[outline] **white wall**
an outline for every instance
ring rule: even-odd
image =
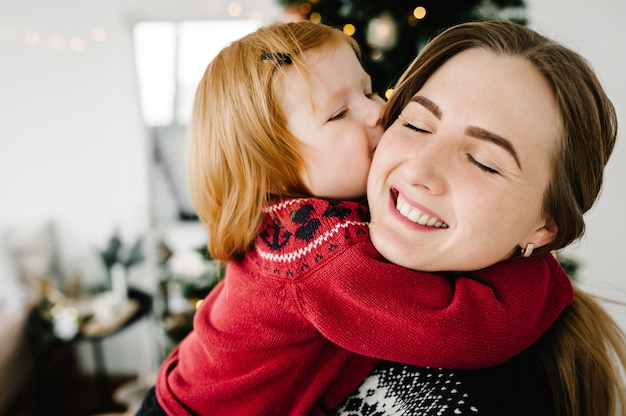
[[[0,218],[0,224],[21,224],[50,218],[65,224],[90,243],[102,243],[117,225],[129,235],[146,230],[149,219],[149,191],[147,174],[148,148],[140,112],[132,49],[132,23],[144,19],[231,19],[226,11],[229,1],[163,0],[115,0],[103,2],[88,2],[77,0],[0,0]],[[273,1],[259,2],[249,1],[244,3],[241,18],[255,11],[268,20],[276,19],[277,11]],[[92,41],[89,35],[94,27],[104,28],[108,34],[105,42]],[[30,47],[23,39],[30,29],[42,35],[40,44]],[[85,49],[79,53],[70,50],[67,43],[76,36],[85,40]],[[65,44],[61,50],[52,50],[47,43],[52,36],[60,36]]]
[[[129,237],[146,232],[149,226],[148,145],[140,115],[137,86],[134,74],[131,32],[132,23],[144,19],[227,19],[227,1],[171,0],[114,0],[98,2],[75,0],[0,0],[0,226],[33,224],[52,219],[62,224],[88,246],[102,246],[116,226]],[[600,0],[590,3],[565,0],[527,0],[531,26],[569,45],[586,56],[597,70],[616,106],[620,120],[626,124],[626,26],[623,21],[626,11],[626,3],[621,0]],[[622,262],[626,224],[622,212],[626,202],[626,146],[621,132],[620,139],[607,171],[605,191],[595,209],[588,215],[588,234],[572,253],[584,263],[581,279],[587,288],[626,302],[625,266]],[[242,17],[257,9],[269,22],[279,16],[275,0],[245,0]],[[60,35],[66,42],[75,36],[85,39],[85,51],[73,52],[66,46],[58,51],[52,50],[46,42],[53,35]],[[23,39],[28,30],[37,30],[42,37],[39,46],[28,46]],[[99,44],[89,38],[93,26],[107,30],[107,40]],[[137,364],[137,358],[127,354],[111,359],[123,368]],[[612,312],[626,328],[626,307],[612,308]],[[131,339],[124,348],[133,344]]]
[[[139,235],[145,234],[150,228],[149,143],[142,119],[133,56],[132,25],[139,20],[157,20],[232,19],[226,0],[124,0],[94,1],[70,0],[0,0],[0,239],[7,228],[20,230],[23,239],[36,234],[31,231],[53,220],[70,245],[75,260],[104,247],[115,229],[119,229],[124,239],[130,244]],[[141,361],[137,356],[139,339],[143,349],[150,348],[149,329],[140,326],[105,342],[105,352],[112,371],[135,370]],[[277,20],[281,10],[274,0],[258,1],[242,0],[240,18],[256,18],[266,22]],[[107,36],[105,42],[96,42],[90,37],[94,27],[104,28]],[[40,43],[31,47],[24,39],[29,30],[40,34]],[[75,52],[68,46],[72,38],[81,38],[85,44],[82,52]],[[136,283],[150,287],[155,280],[154,276],[142,275]],[[61,40],[61,49],[55,50],[48,43],[56,38]],[[85,360],[91,359],[88,345],[83,345]]]

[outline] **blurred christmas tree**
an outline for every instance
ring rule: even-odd
[[[443,29],[461,22],[496,19],[507,19],[522,24],[526,24],[524,0],[422,0],[418,2],[403,0],[278,0],[285,8],[286,18],[292,20],[305,19],[339,28],[354,37],[362,48],[366,67],[372,77],[375,91],[382,95],[392,86],[405,68],[429,39]]]

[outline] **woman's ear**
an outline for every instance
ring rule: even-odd
[[[534,245],[535,250],[536,249],[549,244],[554,241],[558,233],[558,227],[555,221],[551,218],[546,220],[545,224],[541,227],[532,232],[529,236],[520,243],[520,247],[525,248],[529,243]]]

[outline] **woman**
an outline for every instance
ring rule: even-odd
[[[449,270],[451,257],[455,258],[454,271],[478,270],[519,254],[519,248],[534,247],[535,254],[563,248],[584,233],[583,215],[594,203],[602,186],[603,170],[615,145],[617,125],[614,109],[589,65],[581,56],[527,28],[508,22],[467,23],[448,29],[430,43],[403,74],[387,106],[384,121],[386,130],[374,155],[368,183],[368,198],[371,212],[370,235],[375,245],[387,259],[407,267],[434,271]],[[381,362],[365,381],[340,407],[338,414],[499,415],[609,415],[626,411],[626,392],[622,373],[626,367],[626,340],[623,333],[595,301],[578,289],[574,301],[541,339],[524,352],[501,366],[475,371],[451,371]],[[447,227],[428,228],[419,220],[424,214],[444,222]]]

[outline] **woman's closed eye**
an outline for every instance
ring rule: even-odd
[[[403,125],[404,127],[416,132],[423,133],[430,133],[430,131],[414,125],[410,123],[404,123]]]
[[[469,161],[480,169],[487,173],[492,174],[498,174],[499,172],[495,169],[480,162],[475,159],[471,154],[467,154],[467,157]]]

